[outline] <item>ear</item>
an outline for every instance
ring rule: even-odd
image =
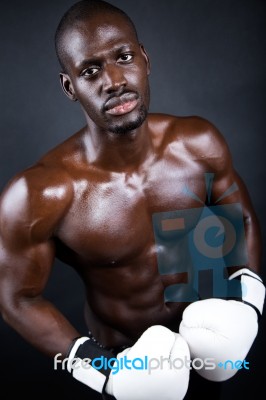
[[[140,49],[142,54],[145,59],[147,67],[147,75],[149,75],[150,74],[151,66],[150,60],[148,55],[143,45],[141,43],[140,45]]]
[[[64,92],[70,100],[74,101],[78,101],[77,100],[73,86],[70,78],[68,74],[60,72],[60,81],[62,88]]]

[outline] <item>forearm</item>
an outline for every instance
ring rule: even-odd
[[[248,266],[259,274],[261,271],[262,247],[262,242],[260,228],[255,216],[249,216],[244,218],[246,238],[248,258]]]
[[[228,219],[234,227],[234,219],[233,215],[238,215],[244,223],[244,240],[242,244],[242,234],[241,235],[240,243],[241,243],[240,249],[242,261],[240,265],[238,264],[239,260],[235,264],[231,264],[228,271],[230,275],[240,268],[249,267],[257,273],[260,274],[262,255],[262,242],[261,231],[259,221],[252,203],[250,195],[243,181],[237,173],[231,168],[225,172],[220,178],[215,181],[213,188],[213,205],[217,204],[226,206],[231,204],[233,208],[236,203],[236,208],[232,215],[233,219],[230,221],[230,214]],[[221,201],[219,200],[223,193],[226,193],[227,189],[235,185],[235,190],[226,196]],[[242,256],[246,253],[246,261]],[[241,209],[237,208],[241,204]]]
[[[243,213],[247,252],[248,258],[247,266],[249,267],[259,274],[260,274],[261,270],[262,252],[262,239],[260,225],[258,218],[255,211],[249,194],[246,187],[241,178],[237,175],[237,184],[240,190]]]
[[[15,303],[10,301],[8,306],[2,307],[2,315],[5,322],[19,333],[25,340],[43,353],[52,357],[58,353],[62,353],[63,357],[65,355],[72,340],[80,334],[63,315],[59,310],[55,308],[52,304],[43,298],[27,299],[23,298]]]

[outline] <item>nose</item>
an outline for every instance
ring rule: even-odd
[[[123,69],[120,66],[112,64],[108,64],[105,68],[103,76],[103,90],[108,93],[111,93],[117,91],[122,87],[127,85],[127,81],[124,75]]]

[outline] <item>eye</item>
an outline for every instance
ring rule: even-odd
[[[94,66],[89,68],[88,68],[83,71],[82,71],[81,75],[86,77],[90,77],[94,76],[99,72],[100,68],[101,67]]]
[[[123,54],[118,58],[118,62],[128,63],[132,61],[133,60],[133,56],[134,55],[130,54],[126,53],[128,54]]]

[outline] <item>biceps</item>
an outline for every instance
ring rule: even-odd
[[[0,290],[3,295],[8,295],[8,297],[35,297],[41,294],[48,280],[53,262],[54,256],[54,245],[52,241],[41,243],[22,249],[18,252],[12,250],[11,252],[6,246],[1,246],[0,257]]]
[[[253,232],[258,239],[259,235],[259,224],[248,190],[245,184],[242,179],[237,172],[233,170],[226,174],[216,181],[216,182],[213,186],[214,190],[213,191],[214,195],[212,199],[212,205],[216,206],[227,205],[232,204],[231,210],[235,210],[234,211],[233,215],[239,215],[239,218],[243,219],[246,232]],[[232,208],[234,204],[236,204],[235,208]],[[241,208],[237,207],[240,203]]]
[[[240,179],[237,174],[233,169],[228,168],[221,173],[215,175],[212,187],[212,205],[218,205],[236,203],[242,202],[242,194],[243,188],[240,184]]]
[[[236,173],[235,174],[235,179],[237,183],[239,190],[240,200],[241,198],[241,203],[243,208],[244,216],[247,218],[251,217],[255,219],[256,217],[255,212],[250,195],[248,190],[245,184],[240,176]]]

